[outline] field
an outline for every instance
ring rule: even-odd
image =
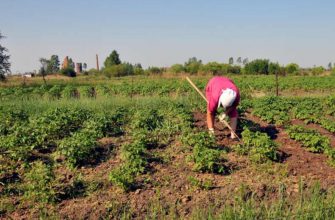
[[[279,97],[275,96],[276,84],[273,76],[231,76],[241,90],[238,133],[242,138],[241,142],[228,140],[229,130],[217,121],[215,138],[208,135],[206,125],[206,104],[182,76],[138,76],[108,79],[97,77],[83,76],[72,79],[55,78],[49,79],[46,86],[39,77],[25,80],[13,79],[0,85],[0,218],[25,219],[37,218],[46,219],[335,219],[335,135],[335,76],[316,77],[288,76],[279,78]],[[210,76],[192,76],[192,80],[203,90]]]

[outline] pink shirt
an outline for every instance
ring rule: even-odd
[[[239,103],[240,99],[240,95],[239,90],[236,86],[233,81],[226,77],[216,76],[211,79],[208,83],[206,87],[206,97],[208,101],[207,109],[211,112],[216,112],[217,110],[219,99],[222,92],[224,90],[228,88],[231,89],[237,93],[236,98],[232,106],[233,110],[230,112],[229,117],[236,117],[238,116],[236,108]]]

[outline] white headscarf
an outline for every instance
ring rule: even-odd
[[[233,90],[228,88],[224,90],[222,90],[222,94],[220,96],[218,104],[218,109],[221,105],[224,109],[225,108],[232,106],[232,105],[236,98],[236,92]]]

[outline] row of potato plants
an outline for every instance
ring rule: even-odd
[[[290,125],[290,119],[298,119],[303,120],[306,124],[311,123],[319,124],[322,127],[331,132],[335,132],[335,122],[331,119],[331,115],[335,106],[334,96],[330,96],[326,98],[290,98],[292,99],[277,97],[268,97],[263,99],[257,100],[253,103],[253,113],[269,123],[272,123],[278,125],[283,125],[291,138],[298,141],[311,152],[320,153],[325,153],[330,158],[330,162],[334,164],[335,154],[335,149],[331,146],[329,138],[312,129],[305,128],[304,126],[294,125]]]
[[[53,98],[84,97],[106,96],[121,95],[129,95],[133,94],[142,95],[168,95],[172,93],[183,94],[193,92],[193,91],[185,80],[180,80],[180,78],[149,78],[143,77],[141,78],[128,78],[116,80],[109,82],[107,81],[94,84],[75,82],[68,85],[62,84],[52,85],[52,81],[50,85],[35,85],[16,87],[4,87],[0,88],[0,99],[6,99],[22,97],[28,98],[32,96]],[[303,89],[308,91],[319,90],[331,90],[335,89],[335,77],[280,77],[279,90],[286,90]],[[235,76],[230,76],[242,91],[248,91],[253,90],[270,92],[274,92],[276,87],[274,77],[268,76]],[[204,89],[210,77],[196,77],[194,80],[200,89]]]
[[[293,126],[288,127],[287,132],[292,139],[299,141],[302,145],[304,147],[308,149],[306,150],[316,153],[323,153],[328,156],[329,160],[331,164],[335,164],[335,149],[331,146],[330,141],[328,138],[322,135],[318,132],[315,130],[306,128],[302,126],[297,125],[293,125]]]
[[[176,137],[176,136],[192,125],[192,120],[191,113],[187,111],[183,105],[175,104],[171,104],[167,106],[160,106],[164,108],[157,109],[153,108],[149,109],[133,109],[131,113],[133,115],[126,128],[126,132],[131,138],[131,142],[121,145],[120,154],[122,160],[121,164],[110,172],[109,178],[113,185],[119,187],[125,191],[131,190],[135,188],[137,183],[135,178],[139,175],[149,171],[148,167],[150,159],[153,156],[150,152],[151,149],[159,148],[163,148],[172,142]]]
[[[1,153],[7,154],[11,159],[22,161],[29,161],[33,155],[34,151],[43,150],[56,151],[62,155],[66,156],[67,162],[72,166],[76,166],[80,161],[84,161],[89,157],[90,153],[96,145],[96,140],[104,136],[115,135],[122,132],[122,118],[121,111],[117,110],[114,114],[107,113],[95,114],[88,110],[76,108],[57,108],[46,111],[40,115],[36,115],[31,117],[23,111],[15,112],[1,112],[0,117],[5,122],[0,124],[0,149]]]
[[[290,122],[291,119],[298,119],[303,120],[306,124],[310,123],[314,123],[318,124],[322,127],[331,132],[335,132],[335,121],[327,116],[334,114],[335,110],[335,98],[332,96],[330,96],[325,99],[319,98],[292,98],[270,97],[260,99],[256,99],[253,103],[252,107],[253,109],[252,113],[268,123],[279,125],[284,125]]]

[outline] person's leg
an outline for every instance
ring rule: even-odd
[[[239,118],[235,117],[232,117],[234,118],[230,118],[230,125],[233,131],[236,133],[237,123],[237,119]],[[237,138],[234,134],[234,133],[231,132],[231,137],[232,139]]]

